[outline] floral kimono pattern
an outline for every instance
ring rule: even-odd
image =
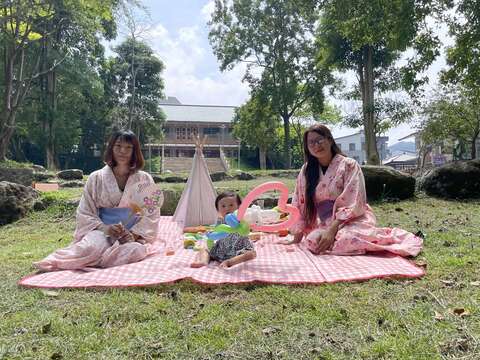
[[[100,215],[100,209],[125,208],[129,206],[128,201],[130,194],[138,183],[154,183],[152,177],[146,172],[138,171],[130,175],[123,192],[119,188],[112,170],[109,166],[105,167],[92,173],[87,180],[80,203],[77,209],[76,218],[76,226],[73,243],[66,248],[57,250],[42,260],[33,264],[42,271],[52,271],[66,269],[72,270],[88,267],[97,267],[106,268],[140,261],[149,255],[152,251],[152,244],[156,239],[160,213],[159,209],[153,213],[144,215],[129,230],[145,240],[146,244],[132,242],[121,244],[117,241],[112,242],[102,231],[98,230],[103,224]]]
[[[308,228],[305,221],[305,193],[306,181],[304,173],[305,165],[303,166],[297,179],[295,191],[292,202],[300,211],[300,220],[289,230],[294,234],[303,233],[305,236],[302,241],[312,253],[318,253],[316,240],[321,232],[327,229],[334,219],[342,221],[329,254],[346,255],[363,254],[367,252],[388,251],[401,256],[415,256],[422,250],[423,240],[411,233],[398,228],[376,228],[376,219],[370,207],[367,203],[364,178],[361,168],[355,160],[341,155],[335,155],[324,175],[320,170],[320,178],[316,189],[315,200],[318,215],[316,225]]]

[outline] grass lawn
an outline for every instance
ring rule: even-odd
[[[0,359],[253,359],[480,359],[480,339],[480,202],[445,201],[426,197],[394,203],[378,203],[373,205],[380,226],[398,226],[414,232],[420,230],[426,235],[425,250],[416,260],[427,263],[427,275],[421,280],[375,280],[359,283],[344,283],[316,286],[202,286],[184,282],[152,288],[115,290],[67,290],[50,292],[34,289],[19,288],[15,282],[33,270],[30,263],[69,243],[74,227],[74,207],[61,199],[78,196],[78,192],[70,191],[52,200],[52,205],[45,211],[33,213],[18,222],[0,228],[0,297]],[[227,182],[216,186],[230,187]]]

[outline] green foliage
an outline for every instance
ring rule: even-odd
[[[417,79],[417,74],[428,67],[438,54],[438,40],[427,25],[426,17],[433,14],[436,1],[374,0],[349,1],[345,0],[326,0],[324,4],[317,33],[318,50],[317,55],[319,66],[342,71],[352,70],[357,74],[358,85],[352,93],[356,99],[362,99],[361,115],[366,137],[367,158],[369,163],[379,163],[376,146],[375,129],[383,131],[408,117],[404,114],[386,116],[389,120],[375,118],[383,111],[395,109],[391,101],[386,108],[383,104],[376,105],[375,98],[389,91],[404,90],[416,90],[426,79]],[[397,62],[405,51],[410,48],[414,50],[414,54],[403,67],[397,67]],[[349,122],[358,125],[360,120],[357,115]]]
[[[479,55],[480,47],[480,0],[461,0],[456,2],[457,6],[455,13],[449,20],[449,26],[450,32],[455,40],[455,44],[447,49],[447,62],[449,69],[443,73],[442,77],[444,82],[457,83],[461,83],[465,86],[472,89],[480,87],[480,59]]]
[[[109,116],[114,126],[118,128],[130,128],[138,135],[142,143],[149,139],[158,139],[161,135],[162,126],[165,116],[158,106],[158,101],[163,98],[164,83],[161,75],[164,68],[163,62],[157,58],[148,44],[128,37],[126,40],[114,49],[117,56],[109,61],[108,68],[109,92],[115,95],[113,102],[114,106]]]
[[[149,172],[154,173],[160,173],[161,171],[161,157],[159,156],[155,157],[150,158],[152,159],[146,158],[145,160],[145,164],[144,169]]]
[[[290,119],[304,104],[309,103],[316,113],[322,112],[324,98],[323,87],[331,80],[327,72],[316,66],[314,59],[315,49],[313,35],[314,28],[317,18],[315,6],[308,2],[300,2],[285,0],[239,0],[231,2],[218,0],[215,4],[215,10],[209,23],[210,27],[209,38],[215,54],[220,62],[220,70],[228,70],[243,62],[248,64],[245,79],[249,83],[253,96],[260,98],[269,103],[273,112],[282,118],[285,131],[283,150],[286,161],[286,167],[290,167]]]
[[[278,140],[275,136],[279,123],[279,117],[273,112],[268,103],[263,102],[258,98],[252,98],[235,111],[233,136],[234,136],[251,147],[259,149],[260,155],[260,164],[261,168],[265,168],[265,152]]]
[[[34,164],[30,163],[22,162],[18,162],[13,160],[8,159],[4,161],[0,161],[0,167],[3,168],[29,168]]]
[[[470,158],[476,158],[476,148],[475,143],[480,134],[480,91],[477,89],[472,91],[458,86],[444,86],[439,89],[435,98],[425,106],[423,112],[425,119],[421,125],[422,139],[426,144],[431,144],[440,143],[446,140],[459,141],[462,145],[469,144],[471,149]]]

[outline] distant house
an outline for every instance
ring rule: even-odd
[[[342,151],[344,153],[348,156],[356,160],[360,164],[365,163],[367,158],[366,154],[365,139],[364,132],[365,131],[361,130],[356,133],[349,135],[336,138],[335,137],[335,141]],[[388,137],[384,136],[379,136],[381,137],[377,137],[377,147],[380,157],[380,161],[382,161],[388,157],[388,152],[387,145]]]
[[[232,122],[234,117],[235,107],[231,106],[191,105],[181,104],[176,97],[170,97],[160,102],[160,107],[166,115],[166,120],[164,126],[164,139],[156,144],[147,144],[146,149],[150,156],[160,156],[162,160],[162,172],[166,170],[179,171],[188,171],[195,152],[194,136],[199,135],[208,135],[203,150],[204,156],[213,160],[206,160],[211,171],[227,170],[228,166],[225,158],[238,158],[240,153],[240,142],[232,137]],[[223,164],[223,170],[221,166],[214,166],[215,162]],[[190,158],[184,161],[179,158]]]
[[[383,161],[382,164],[388,166],[389,166],[397,170],[404,171],[413,170],[417,168],[417,162],[418,158],[416,155],[406,154],[400,154],[388,159]]]

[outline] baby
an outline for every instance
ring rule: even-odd
[[[256,258],[256,253],[252,244],[247,236],[242,236],[236,233],[229,233],[226,237],[216,241],[213,247],[209,250],[204,248],[200,249],[191,267],[197,268],[207,265],[210,260],[215,260],[220,262],[220,267],[224,268],[228,268],[235,265]],[[238,194],[231,192],[223,192],[216,197],[215,206],[218,213],[218,217],[216,225],[223,223],[226,215],[233,212],[238,209],[241,203],[241,199]]]

